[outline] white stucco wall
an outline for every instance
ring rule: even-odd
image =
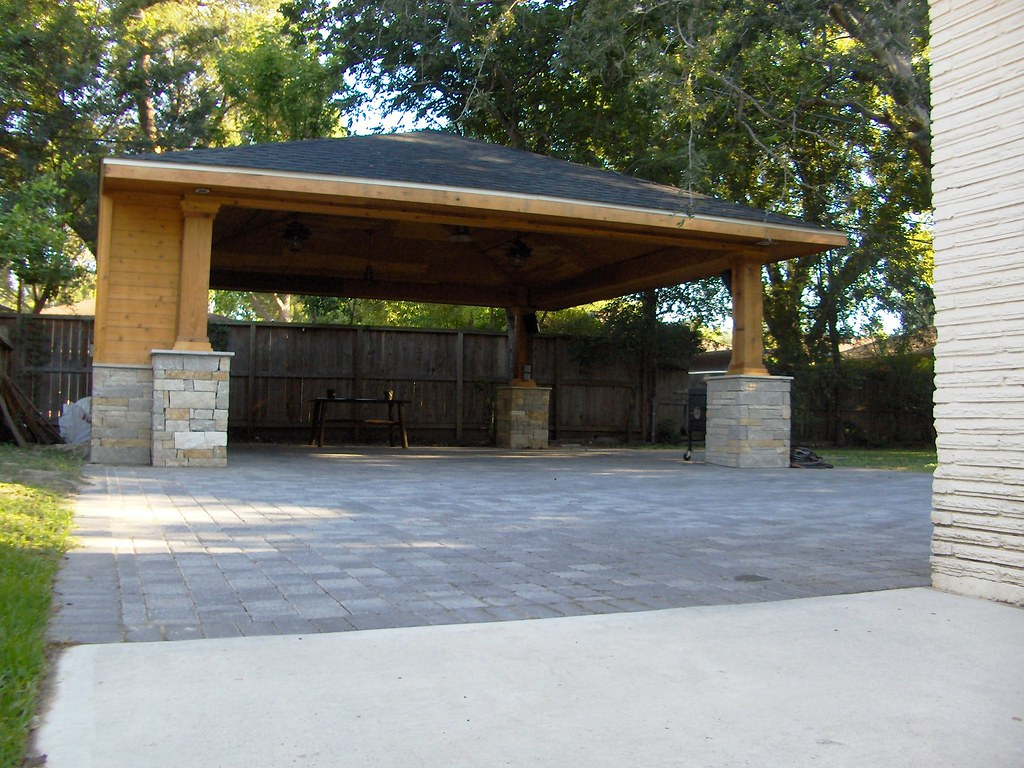
[[[1024,4],[1002,0],[931,0],[932,80],[937,331],[935,413],[940,458],[933,489],[933,583],[937,588],[1024,605]]]

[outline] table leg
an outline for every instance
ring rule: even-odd
[[[404,411],[402,402],[397,404],[398,412],[398,419],[402,442],[402,446],[405,450],[409,448],[409,444],[404,417]]]
[[[325,439],[327,408],[325,403],[322,403],[318,419],[318,428],[317,447],[323,447]]]
[[[388,398],[388,404],[387,415],[389,423],[388,427],[389,447],[395,447],[395,437],[394,432],[395,428],[394,417],[394,403]]]
[[[311,418],[310,434],[308,444],[312,446],[317,443],[318,436],[320,433],[320,420],[322,407],[320,402],[314,400]]]

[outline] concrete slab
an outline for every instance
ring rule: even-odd
[[[925,589],[908,589],[869,594],[530,621],[253,638],[80,646],[65,650],[58,664],[53,699],[36,739],[49,768],[105,768],[339,766],[364,767],[599,766],[843,766],[1020,768],[1024,760],[1024,610]]]

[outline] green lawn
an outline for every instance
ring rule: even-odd
[[[0,768],[16,768],[23,763],[31,720],[38,701],[38,693],[47,668],[45,629],[50,612],[52,583],[62,554],[70,546],[69,533],[72,518],[70,498],[80,475],[82,460],[78,455],[57,449],[19,449],[9,445],[0,445],[0,605],[3,609],[0,613]]]
[[[878,449],[856,448],[815,448],[814,451],[837,468],[845,467],[895,470],[932,473],[936,467],[936,451],[932,449]]]

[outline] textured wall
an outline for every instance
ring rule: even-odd
[[[931,9],[934,164],[936,325],[937,329],[935,414],[939,460],[933,487],[933,584],[942,589],[1024,605],[1024,184],[1024,15],[1019,2],[932,0]]]

